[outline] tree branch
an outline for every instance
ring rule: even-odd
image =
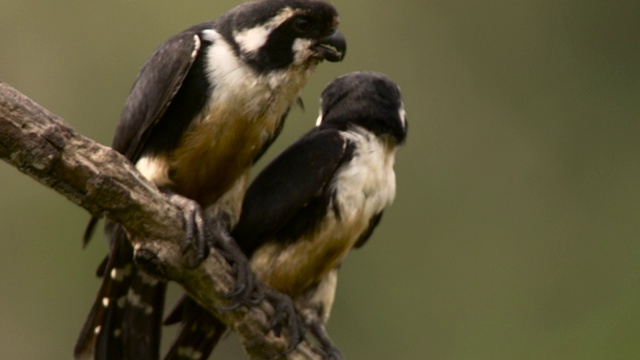
[[[79,134],[61,119],[5,83],[0,82],[0,157],[26,174],[60,193],[95,216],[104,216],[124,226],[129,234],[136,251],[151,255],[156,265],[168,279],[176,281],[195,299],[207,309],[233,328],[239,335],[246,351],[252,359],[269,359],[282,358],[283,351],[289,347],[289,339],[278,337],[267,329],[273,314],[273,306],[266,300],[252,308],[243,307],[230,311],[218,311],[227,301],[224,296],[234,288],[234,278],[232,269],[222,256],[214,252],[196,269],[188,269],[180,247],[184,234],[181,212],[156,187],[145,180],[125,157],[110,148],[99,144]],[[297,348],[285,356],[290,359],[321,359],[322,355],[305,339]]]

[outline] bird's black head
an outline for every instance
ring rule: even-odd
[[[397,146],[405,141],[407,132],[407,125],[404,108],[399,88],[394,81],[382,74],[371,72],[354,72],[340,77],[331,82],[323,91],[321,99],[321,112],[318,122],[318,126],[329,126],[338,128],[342,130],[347,130],[354,125],[361,127],[381,137],[390,138]]]
[[[337,29],[339,22],[337,12],[333,6],[321,0],[259,0],[238,6],[220,18],[216,25],[217,30],[234,48],[239,57],[260,73],[296,66],[306,67],[315,65],[322,60],[334,62],[343,60],[346,50],[346,39]]]

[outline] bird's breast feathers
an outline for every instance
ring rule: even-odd
[[[370,224],[370,219],[378,214],[394,200],[396,188],[395,175],[393,168],[395,149],[387,145],[385,141],[366,131],[342,132],[348,140],[356,143],[354,157],[338,170],[331,184],[331,193],[335,194],[328,205],[326,214],[317,231],[309,234],[291,244],[274,241],[258,249],[252,258],[252,267],[261,279],[273,287],[294,297],[298,296],[306,289],[321,280],[325,275],[339,264]]]
[[[168,167],[164,158],[142,158],[137,164],[145,176],[159,185],[173,187],[180,193],[205,205],[213,203],[233,185],[236,179],[249,170],[255,158],[275,135],[288,110],[298,97],[313,69],[293,67],[264,74],[257,73],[237,57],[232,48],[215,30],[205,30],[200,36],[213,43],[202,51],[207,51],[206,72],[211,88],[210,98],[196,120],[192,122],[177,148],[168,155]]]
[[[395,158],[395,147],[390,145],[384,140],[367,131],[357,129],[353,131],[343,132],[343,136],[356,144],[354,154],[350,162],[339,168],[332,185],[336,191],[336,195],[333,200],[339,208],[340,217],[348,223],[350,218],[363,218],[367,221],[393,202],[395,197],[396,189],[395,173],[393,169]]]

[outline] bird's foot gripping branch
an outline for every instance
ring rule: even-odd
[[[269,328],[274,315],[274,307],[267,298],[255,306],[242,306],[226,311],[220,311],[220,307],[228,306],[230,300],[225,296],[235,289],[234,270],[220,254],[214,251],[196,268],[187,267],[181,248],[184,232],[181,212],[169,199],[146,180],[122,155],[83,136],[70,127],[61,119],[5,83],[0,83],[0,158],[46,186],[55,190],[95,216],[103,216],[123,226],[131,237],[139,258],[145,259],[170,280],[178,282],[198,303],[234,329],[239,335],[246,351],[252,359],[269,359],[282,358],[285,350],[289,347],[289,338],[276,336]],[[323,355],[304,338],[294,350],[285,356],[291,359],[321,359]]]

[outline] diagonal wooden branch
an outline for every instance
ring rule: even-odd
[[[233,270],[220,255],[214,252],[197,269],[189,269],[180,250],[180,242],[184,235],[181,212],[160,192],[143,178],[128,160],[110,148],[99,144],[79,134],[61,119],[5,83],[0,82],[0,157],[26,174],[58,192],[96,216],[104,216],[124,226],[130,234],[136,250],[151,254],[166,277],[179,283],[193,298],[236,330],[247,352],[252,359],[281,359],[283,351],[289,347],[287,339],[276,336],[267,330],[273,314],[273,306],[266,300],[253,308],[242,307],[231,311],[218,311],[227,302],[223,294],[228,294],[234,285]],[[291,359],[321,359],[322,355],[306,340],[285,357]]]

